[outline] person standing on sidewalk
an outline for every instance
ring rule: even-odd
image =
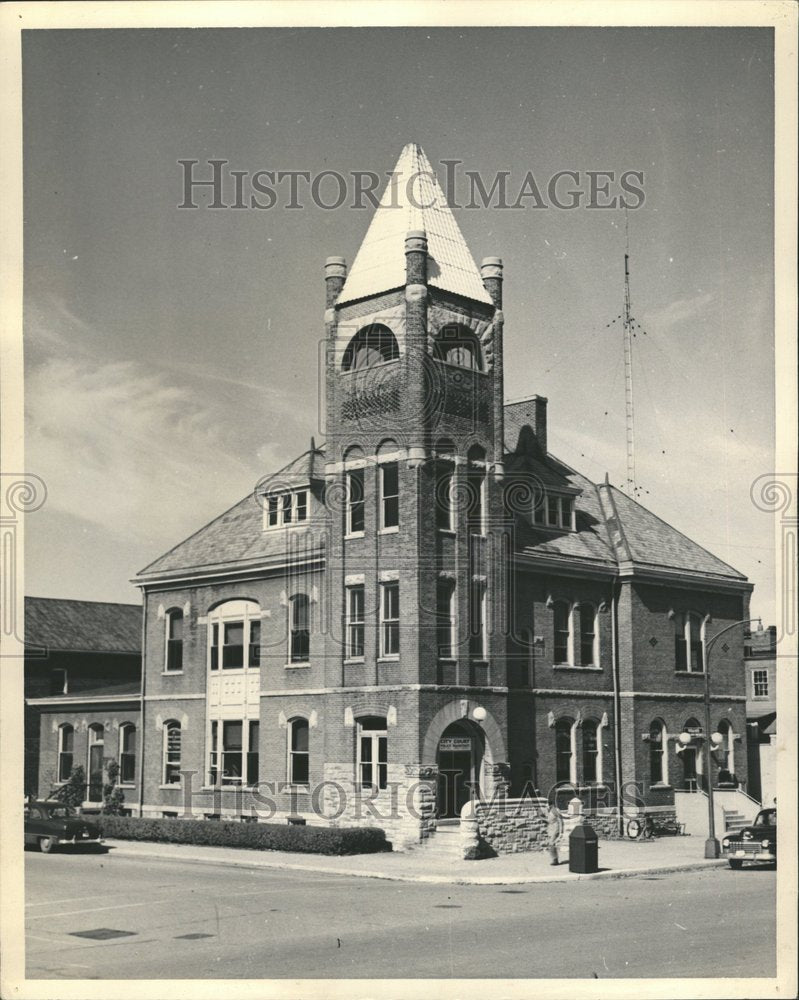
[[[551,801],[547,816],[548,849],[550,858],[550,865],[559,865],[558,852],[558,844],[563,833],[564,826],[562,817],[555,801]]]

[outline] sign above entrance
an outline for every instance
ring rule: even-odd
[[[472,740],[468,737],[445,737],[440,740],[439,747],[439,751],[452,752],[457,752],[461,751],[470,752],[472,747]]]

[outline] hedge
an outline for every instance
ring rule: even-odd
[[[101,814],[91,819],[100,827],[104,838],[198,845],[204,845],[331,855],[346,855],[374,853],[391,850],[391,844],[386,841],[384,830],[376,828],[336,828],[319,826],[283,825],[252,822],[233,822],[171,818],[152,819]]]

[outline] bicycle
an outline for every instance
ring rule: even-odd
[[[644,839],[651,839],[657,836],[670,835],[681,835],[683,831],[683,825],[672,819],[657,821],[649,814],[645,814],[642,818],[632,818],[628,823],[626,828],[627,838],[634,840],[640,837]]]

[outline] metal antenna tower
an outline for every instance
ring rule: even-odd
[[[629,271],[629,229],[626,210],[625,210],[626,244],[624,259],[625,274],[623,328],[625,377],[626,427],[627,464],[627,488],[630,495],[635,497],[637,492],[635,457],[634,404],[632,343],[634,321],[631,314],[631,305]]]

